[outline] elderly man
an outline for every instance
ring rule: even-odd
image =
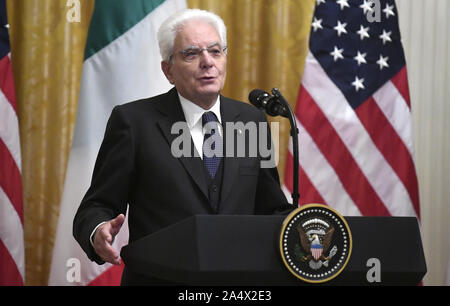
[[[240,122],[244,124],[266,122],[264,114],[250,105],[221,96],[226,76],[226,28],[221,18],[209,12],[198,10],[184,10],[172,16],[163,23],[158,33],[159,44],[163,60],[160,67],[174,88],[164,94],[115,107],[110,117],[94,170],[91,186],[85,195],[74,219],[73,234],[90,259],[100,264],[107,262],[120,264],[119,252],[110,245],[121,228],[126,210],[129,204],[129,243],[196,214],[270,214],[291,209],[280,188],[277,167],[261,167],[262,156],[236,156],[227,154],[205,154],[208,137],[214,136],[217,141],[213,141],[210,148],[221,147],[221,153],[228,144],[224,141],[227,131],[226,124]],[[172,144],[178,135],[172,134],[172,126],[181,122],[187,126],[192,152],[189,156],[174,156]],[[138,281],[149,283],[163,283],[155,279],[144,279],[125,268],[122,283],[129,284]],[[213,126],[207,132],[204,127],[208,124]]]

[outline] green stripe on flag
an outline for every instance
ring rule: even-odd
[[[95,6],[88,34],[85,52],[85,60],[109,44],[131,28],[140,21],[166,0],[95,0]]]

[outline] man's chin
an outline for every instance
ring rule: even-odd
[[[193,102],[204,108],[208,109],[213,106],[217,99],[220,93],[220,91],[216,90],[212,91],[205,91],[197,92],[197,93]]]
[[[198,92],[198,96],[209,97],[216,97],[220,94],[221,90],[222,89],[218,86],[205,86],[196,91]]]

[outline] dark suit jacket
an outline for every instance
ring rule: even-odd
[[[223,178],[218,209],[215,209],[210,205],[203,163],[199,157],[186,157],[174,158],[171,152],[171,143],[178,135],[171,135],[172,124],[185,120],[176,90],[172,89],[167,93],[151,98],[128,103],[114,108],[108,122],[103,142],[99,151],[90,188],[83,199],[74,219],[73,234],[90,259],[99,263],[103,263],[94,251],[89,241],[90,234],[99,223],[114,218],[121,213],[125,214],[129,203],[129,243],[177,222],[196,214],[269,214],[292,209],[286,200],[280,188],[277,168],[260,168],[261,157],[225,157],[223,161]],[[266,122],[265,115],[259,110],[245,103],[240,102],[221,96],[222,126],[227,122]]]

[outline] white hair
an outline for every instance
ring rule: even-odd
[[[169,62],[171,57],[173,54],[173,50],[175,38],[180,28],[187,22],[193,20],[199,20],[207,22],[212,25],[220,36],[222,47],[226,47],[227,43],[226,34],[226,27],[222,19],[218,15],[204,10],[196,9],[184,9],[172,15],[165,20],[160,27],[157,34],[160,52],[163,61]]]

